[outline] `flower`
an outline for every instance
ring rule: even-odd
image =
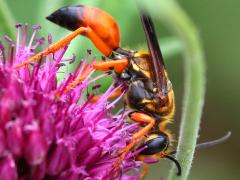
[[[131,136],[137,128],[136,124],[127,125],[125,117],[129,112],[122,110],[115,114],[110,112],[121,97],[109,103],[108,97],[116,90],[122,87],[111,85],[107,91],[95,102],[91,101],[94,95],[86,94],[87,87],[98,79],[110,75],[106,73],[95,78],[91,78],[92,72],[86,63],[90,55],[90,51],[72,73],[66,73],[64,80],[58,82],[57,75],[61,66],[74,61],[75,57],[68,59],[63,57],[68,47],[65,47],[53,54],[41,59],[37,62],[19,69],[14,68],[16,64],[22,63],[31,56],[35,54],[38,48],[44,48],[44,38],[36,38],[36,34],[40,27],[36,25],[32,27],[33,32],[27,44],[28,32],[28,26],[24,25],[23,35],[21,40],[21,33],[22,25],[17,24],[17,38],[15,42],[5,35],[5,39],[8,43],[8,50],[0,41],[0,177],[3,179],[43,179],[47,178],[56,179],[109,179],[112,168],[118,157],[119,153],[124,148],[131,138]],[[137,161],[131,156],[127,156],[120,167],[117,178],[128,179],[138,179],[139,175],[138,171],[141,163]],[[131,170],[138,172],[133,175],[126,175]],[[48,36],[48,43],[51,44],[51,36]],[[100,86],[98,84],[93,87],[93,91]],[[90,63],[94,62],[95,58],[93,58]],[[80,77],[86,76],[85,80]]]

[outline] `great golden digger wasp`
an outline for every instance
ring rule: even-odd
[[[145,12],[141,11],[140,15],[147,41],[149,51],[145,52],[132,50],[127,50],[120,47],[120,34],[118,26],[113,17],[98,8],[80,5],[76,6],[68,6],[61,8],[46,18],[55,23],[72,31],[67,37],[52,45],[47,49],[41,52],[15,67],[18,68],[25,66],[65,46],[78,35],[83,35],[87,37],[91,40],[98,50],[111,60],[93,63],[90,69],[86,74],[93,70],[107,71],[114,70],[117,76],[118,80],[125,82],[128,86],[125,97],[128,107],[135,110],[129,114],[130,119],[140,123],[141,127],[139,131],[132,135],[132,139],[120,154],[113,170],[116,170],[117,166],[121,165],[122,160],[124,159],[128,152],[142,149],[137,159],[144,161],[145,158],[153,157],[158,159],[165,158],[172,160],[176,165],[178,170],[177,175],[181,175],[181,167],[177,160],[170,156],[169,146],[172,140],[170,131],[166,129],[166,125],[170,122],[174,114],[175,106],[173,89],[164,66],[163,57],[159,46],[151,17]],[[143,176],[147,173],[147,165],[145,165]],[[119,95],[120,91],[114,95]]]
[[[128,86],[125,97],[128,107],[134,111],[129,114],[130,119],[139,123],[141,127],[139,131],[133,134],[132,138],[128,145],[124,148],[120,154],[113,171],[120,166],[122,161],[130,151],[139,151],[138,160],[143,161],[147,158],[153,158],[158,159],[167,158],[174,162],[178,170],[177,175],[181,175],[181,167],[177,160],[171,156],[177,152],[170,150],[170,145],[173,139],[170,132],[166,127],[173,117],[175,108],[174,99],[174,93],[164,65],[163,57],[158,43],[154,27],[152,20],[148,13],[144,11],[140,11],[141,20],[146,37],[148,46],[148,52],[129,50],[124,49],[120,47],[120,34],[118,26],[113,17],[98,8],[80,5],[78,6],[68,6],[61,8],[46,18],[55,23],[72,31],[69,35],[46,49],[15,67],[17,69],[28,65],[51,53],[53,53],[65,46],[78,35],[83,35],[89,38],[93,43],[109,60],[101,62],[94,62],[91,66],[81,77],[65,88],[67,92],[70,89],[85,78],[94,70],[107,71],[114,70],[119,81],[125,82]],[[208,147],[222,142],[230,137],[230,132],[226,136],[218,140],[197,145],[197,147]],[[143,178],[146,174],[148,165],[144,164]],[[112,97],[117,96],[123,92],[119,91],[114,93]],[[95,100],[99,99],[96,95]]]

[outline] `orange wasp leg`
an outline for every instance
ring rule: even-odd
[[[118,74],[123,72],[127,67],[129,63],[128,59],[121,59],[117,60],[113,60],[102,62],[94,62],[92,66],[94,68],[97,70],[102,71],[108,71],[112,69],[114,69],[115,72],[118,73]]]
[[[109,99],[117,98],[118,97],[122,94],[122,90],[120,89],[118,89],[112,93],[108,98]],[[93,103],[98,101],[101,96],[102,95],[94,95],[90,102],[92,102]]]
[[[146,155],[148,156],[144,155],[140,155],[137,157],[137,161],[138,160],[143,162],[143,172],[141,174],[141,179],[144,179],[145,177],[148,173],[149,172],[148,165],[147,163],[144,163],[144,160],[147,158],[156,159],[158,160],[165,157],[166,154],[163,152],[161,153],[160,153],[152,155]]]
[[[78,29],[71,33],[67,36],[54,44],[50,45],[47,49],[41,52],[30,58],[22,63],[15,66],[16,69],[18,69],[24,66],[26,66],[33,62],[35,62],[43,57],[55,52],[61,48],[63,48],[65,46],[77,36],[86,32],[89,28],[82,27],[78,28]]]
[[[146,175],[147,175],[149,171],[148,166],[148,164],[144,163],[143,164],[143,172],[141,174],[141,179],[144,179]],[[137,159],[140,161],[144,161],[145,157],[141,155],[140,156],[139,155]]]
[[[71,90],[72,89],[73,89],[85,80],[90,74],[91,73],[95,70],[92,68],[90,68],[90,69],[84,72],[82,76],[76,79],[66,87],[65,92],[64,90],[65,93]]]
[[[126,59],[118,59],[120,60],[115,60],[103,62],[95,62],[92,64],[90,69],[79,78],[75,80],[77,81],[70,84],[74,84],[70,86],[70,87],[74,87],[76,86],[75,84],[79,84],[81,82],[94,70],[104,71],[108,71],[112,69],[117,73],[120,73],[124,71],[124,70],[128,65],[128,60]],[[90,65],[86,65],[86,67],[88,66]]]
[[[35,62],[43,57],[55,52],[61,48],[62,48],[68,44],[77,36],[81,34],[85,35],[95,44],[98,49],[106,55],[108,55],[111,53],[112,49],[108,47],[108,45],[89,27],[81,27],[71,33],[67,36],[56,43],[51,45],[50,46],[50,47],[43,51],[30,58],[22,63],[15,66],[16,69],[18,69],[24,66],[26,66],[33,62]]]
[[[94,62],[89,69],[83,73],[83,75],[76,79],[67,86],[66,87],[64,91],[64,93],[68,92],[69,91],[84,81],[90,73],[92,73],[94,70],[107,71],[113,68],[115,72],[120,73],[128,66],[128,60],[126,59],[121,59],[119,60],[115,60],[103,62]],[[120,89],[116,91],[108,98],[112,98],[117,97],[122,93]],[[96,102],[99,98],[99,96],[94,96],[91,102]],[[86,67],[90,66],[88,65],[84,66]]]
[[[85,80],[94,70],[93,68],[89,68],[88,70],[83,72],[82,76],[79,77],[75,79],[67,85],[64,89],[60,91],[56,91],[55,96],[55,97],[59,97],[64,93],[67,93],[68,92],[75,88],[77,86]],[[61,91],[62,92],[63,92],[62,94]]]
[[[92,66],[95,70],[103,71],[107,71],[111,69],[115,69],[113,70],[117,73],[121,73],[127,68],[129,61],[128,63],[128,59],[120,59],[118,60],[114,60],[102,62],[94,62]],[[122,90],[120,89],[118,89],[107,98],[110,99],[118,97],[122,94]],[[96,102],[101,97],[97,95],[95,95],[91,101],[92,102]]]
[[[133,141],[134,141],[138,140],[144,136],[152,129],[155,124],[155,122],[156,122],[154,118],[144,113],[140,112],[134,112],[130,114],[130,118],[135,121],[138,122],[145,123],[149,123],[139,131],[133,135],[132,140]],[[127,146],[127,147],[131,145],[131,143]],[[134,143],[133,147],[135,145]]]
[[[146,135],[147,135],[150,130],[152,129],[156,122],[155,119],[148,115],[144,113],[138,112],[134,112],[130,114],[130,118],[135,121],[138,122],[144,123],[148,123],[147,125],[137,132],[138,133],[133,134],[131,142],[123,149],[121,154],[116,163],[114,169],[117,170],[117,169],[125,157],[128,152],[135,146],[138,141]]]
[[[141,174],[141,179],[144,179],[148,173],[149,171],[148,164],[144,163],[143,166],[143,172]]]

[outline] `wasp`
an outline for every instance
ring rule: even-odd
[[[125,82],[128,86],[125,94],[126,104],[134,111],[129,114],[130,119],[140,123],[141,127],[139,131],[132,135],[132,139],[126,147],[122,151],[116,164],[119,165],[129,151],[133,151],[138,149],[142,149],[138,158],[141,161],[148,157],[154,157],[159,159],[164,158],[172,160],[176,165],[178,169],[178,175],[181,175],[181,167],[177,160],[170,155],[170,145],[172,141],[172,137],[170,132],[166,127],[174,115],[175,108],[174,97],[174,93],[164,65],[163,57],[158,43],[154,25],[150,16],[146,11],[140,10],[140,17],[145,34],[148,46],[148,52],[123,49],[120,46],[120,33],[118,25],[112,16],[100,9],[93,7],[80,5],[76,6],[67,6],[59,9],[46,18],[52,22],[73,32],[58,42],[52,45],[47,49],[39,53],[23,63],[15,67],[19,68],[37,60],[42,57],[54,52],[59,49],[65,46],[78,35],[83,35],[90,39],[97,49],[107,57],[108,61],[97,62],[92,65],[92,69],[103,71],[114,70],[119,80]],[[147,172],[147,164],[144,168],[143,177]]]

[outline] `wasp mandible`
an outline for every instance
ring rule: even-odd
[[[80,5],[76,6],[67,6],[59,9],[47,17],[48,20],[72,31],[67,37],[52,45],[47,49],[39,53],[23,63],[16,66],[18,68],[25,66],[32,62],[36,61],[40,58],[54,52],[59,49],[65,46],[78,35],[83,35],[89,38],[99,51],[100,51],[110,60],[102,62],[97,62],[92,65],[92,69],[103,71],[114,70],[119,80],[123,81],[128,85],[128,89],[126,90],[125,97],[128,107],[134,111],[129,114],[130,119],[141,124],[141,129],[132,136],[132,140],[122,151],[116,164],[119,165],[129,151],[134,151],[139,144],[138,149],[144,147],[138,158],[143,161],[146,157],[167,158],[173,161],[176,165],[178,169],[178,175],[181,175],[181,168],[177,160],[170,156],[171,133],[166,129],[166,125],[170,122],[174,114],[175,109],[174,94],[171,83],[166,72],[162,54],[160,49],[152,20],[150,16],[147,12],[140,10],[140,16],[143,27],[145,33],[148,46],[148,52],[131,50],[124,49],[120,47],[120,33],[118,25],[111,15],[100,9],[93,7]],[[145,167],[144,176],[148,170]]]

